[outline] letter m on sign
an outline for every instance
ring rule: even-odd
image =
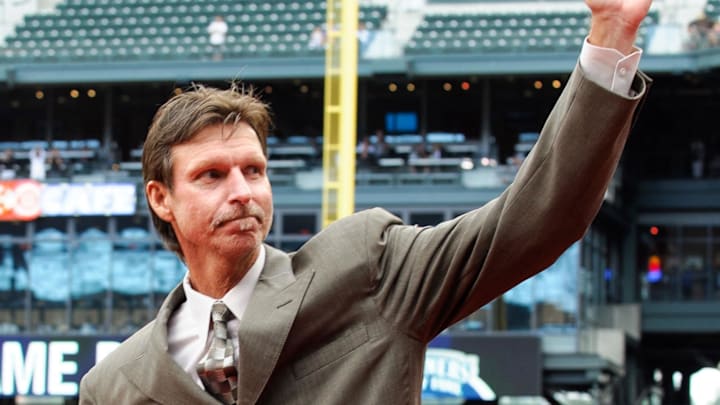
[[[3,396],[25,395],[29,394],[31,383],[32,385],[32,394],[37,395],[45,395],[47,347],[47,343],[43,342],[30,342],[27,347],[27,354],[23,353],[21,342],[13,341],[5,341],[2,346],[2,359],[1,376],[2,392]]]

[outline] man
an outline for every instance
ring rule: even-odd
[[[209,42],[213,49],[213,60],[217,61],[222,59],[222,55],[225,42],[229,28],[222,15],[216,15],[206,28],[209,35]]]
[[[572,243],[582,236],[597,212],[624,145],[636,109],[647,88],[648,79],[635,75],[640,54],[633,46],[638,28],[652,0],[585,0],[593,13],[591,30],[577,68],[547,122],[538,141],[507,191],[481,208],[434,227],[406,226],[382,209],[366,210],[336,222],[289,255],[262,243],[272,222],[272,196],[267,176],[266,137],[270,120],[264,105],[251,96],[202,87],[169,100],[156,114],[145,144],[143,164],[146,193],[155,224],[166,245],[182,258],[190,270],[182,284],[170,293],[155,320],[127,340],[82,379],[80,403],[143,403],[184,404],[216,403],[214,398],[245,404],[381,404],[420,403],[424,353],[428,343],[443,330],[550,264]],[[229,362],[224,371],[232,374],[222,383],[231,389],[218,395],[204,365],[221,349]],[[219,350],[215,342],[224,340],[230,338]],[[210,309],[217,310],[210,327]],[[232,314],[229,320],[220,317],[220,312]]]

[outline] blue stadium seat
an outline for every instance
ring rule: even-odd
[[[145,228],[131,227],[125,229],[120,232],[119,238],[115,243],[115,248],[112,259],[112,282],[111,287],[113,291],[123,294],[131,295],[146,294],[150,292],[150,256],[151,236]]]
[[[159,293],[167,293],[181,281],[187,271],[187,269],[174,253],[163,249],[156,251],[153,257],[153,268],[152,290]]]
[[[106,233],[95,228],[91,228],[80,234],[78,246],[73,259],[72,289],[71,293],[74,298],[101,293],[108,290],[110,283],[110,269],[112,265],[112,257],[113,245]]]
[[[35,234],[33,246],[28,255],[29,277],[30,288],[35,298],[42,301],[55,302],[63,302],[70,297],[70,283],[69,256],[67,250],[65,233],[53,228],[46,228]]]

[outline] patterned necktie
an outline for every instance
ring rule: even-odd
[[[206,358],[198,364],[196,369],[207,391],[224,404],[237,404],[237,370],[235,366],[233,342],[227,331],[227,321],[233,316],[231,312],[222,301],[217,301],[213,304],[211,313],[213,325],[210,347]]]

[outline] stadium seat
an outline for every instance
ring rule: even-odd
[[[144,228],[133,227],[124,229],[120,233],[120,238],[115,243],[113,254],[112,277],[112,290],[118,293],[130,295],[146,294],[150,292],[150,285],[149,281],[150,269],[150,248],[152,240],[148,231]]]
[[[180,282],[187,270],[185,266],[177,257],[174,253],[163,249],[157,249],[153,257],[153,267],[152,290],[158,293],[166,294]]]
[[[30,289],[37,300],[49,302],[63,302],[70,297],[70,280],[69,259],[66,242],[66,234],[54,228],[46,228],[36,233],[33,246],[28,255],[29,277]]]
[[[516,13],[477,13],[473,15],[464,14],[443,14],[439,13],[426,15],[406,45],[405,50],[408,54],[460,53],[517,52],[542,52],[575,51],[587,34],[589,23],[589,13],[553,11],[520,11]],[[657,23],[657,12],[652,11],[643,23],[646,26]]]
[[[281,35],[291,31],[307,43],[307,34],[314,26],[325,23],[325,2],[317,0],[304,1],[280,0],[276,2],[231,2],[223,0],[201,3],[185,0],[173,0],[169,3],[155,0],[122,0],[115,2],[104,0],[81,1],[66,0],[58,3],[55,14],[28,14],[13,34],[8,37],[2,55],[13,60],[29,59],[37,62],[65,60],[87,61],[96,60],[153,59],[208,58],[206,26],[214,15],[220,13],[226,15],[231,27],[230,35],[242,33],[263,34],[267,36],[252,38],[253,44],[230,52],[230,57],[242,57],[250,55],[314,55],[318,53],[297,44],[297,41],[285,41]],[[363,6],[360,13],[369,27],[377,27],[386,14],[385,6]],[[191,42],[182,42],[187,52],[178,55],[165,46],[178,44],[170,39],[189,35]],[[58,38],[66,42],[38,42],[43,39],[50,40]],[[90,43],[69,40],[89,37]],[[154,37],[149,41],[137,38]],[[113,41],[119,37],[123,42]],[[143,49],[137,47],[149,46]]]
[[[80,234],[78,246],[73,258],[72,290],[71,293],[74,298],[101,293],[108,290],[110,283],[110,269],[112,265],[112,254],[113,246],[107,234],[95,228],[91,228]]]

